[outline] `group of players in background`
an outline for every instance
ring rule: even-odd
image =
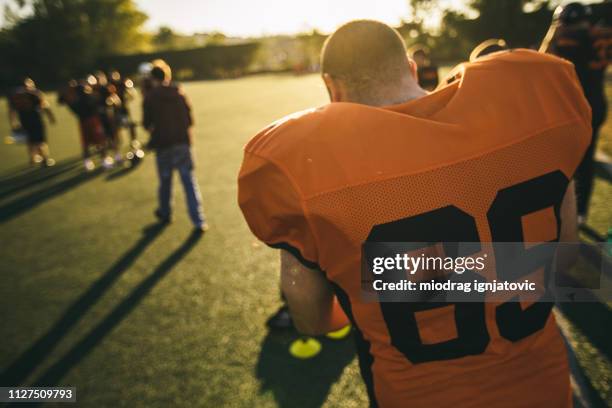
[[[143,158],[144,154],[136,133],[136,123],[130,115],[129,104],[134,97],[134,84],[132,80],[124,77],[115,69],[106,74],[102,71],[97,71],[81,80],[71,80],[58,93],[58,102],[68,107],[78,119],[84,167],[87,171],[95,170],[96,164],[92,158],[93,154],[100,154],[102,167],[109,169],[122,162],[124,158],[121,153],[120,130],[125,129],[129,133],[130,149],[124,157],[130,160]],[[23,137],[28,147],[28,154],[31,165],[54,166],[55,162],[50,156],[43,115],[48,117],[49,122],[55,123],[55,118],[44,95],[36,86],[35,82],[30,78],[26,78],[9,96],[9,121],[14,135]]]
[[[129,131],[131,149],[127,158],[131,159],[135,153],[142,157],[142,151],[136,136],[136,123],[132,120],[128,106],[129,102],[134,98],[134,85],[131,79],[122,77],[118,71],[114,70],[107,76],[103,71],[98,71],[81,81],[71,80],[66,87],[59,92],[58,102],[69,107],[79,120],[79,125],[85,169],[92,170],[96,167],[91,157],[92,153],[98,152],[101,156],[102,167],[111,168],[123,159],[120,151],[119,130],[124,129]]]

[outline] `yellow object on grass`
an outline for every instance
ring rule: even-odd
[[[293,357],[301,359],[307,359],[311,358],[315,356],[320,352],[322,347],[320,342],[314,338],[309,337],[307,338],[302,338],[298,339],[291,343],[289,350],[290,353]]]
[[[326,337],[337,340],[344,338],[349,334],[351,329],[351,325],[350,324],[338,330],[327,333]]]

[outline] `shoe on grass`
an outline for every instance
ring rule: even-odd
[[[92,159],[89,158],[84,160],[84,166],[85,170],[89,172],[94,170],[95,168],[95,164]]]
[[[114,167],[115,163],[114,159],[110,156],[107,156],[103,159],[102,164],[103,168],[109,170],[107,169],[111,169]]]
[[[160,210],[158,209],[154,211],[155,218],[156,217],[160,223],[165,224],[170,223],[171,221],[171,217],[168,215],[162,214]]]
[[[194,228],[194,232],[197,233],[204,233],[209,230],[210,226],[206,223],[203,224],[198,226],[195,226]]]
[[[274,330],[283,330],[290,329],[294,328],[293,322],[287,305],[282,305],[276,313],[269,318],[266,323],[267,327]]]

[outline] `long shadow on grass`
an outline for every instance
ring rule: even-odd
[[[608,162],[599,161],[595,161],[595,167],[596,175],[601,178],[610,182],[612,182],[612,163]]]
[[[24,163],[19,165],[15,166],[4,171],[0,175],[0,185],[5,182],[13,180],[17,180],[20,177],[25,177],[29,174],[33,174],[37,171],[37,167],[33,166],[29,164]]]
[[[200,239],[202,235],[194,232],[184,241],[182,245],[157,266],[153,272],[147,277],[125,298],[99,323],[61,358],[51,366],[34,381],[35,386],[56,386],[66,374],[99,344],[120,322],[132,312],[161,279],[165,277],[173,268],[194,246]]]
[[[612,312],[605,304],[597,302],[577,303],[560,303],[556,305],[563,314],[583,335],[589,339],[590,343],[598,349],[608,360],[612,360]]]
[[[58,162],[55,166],[46,168],[38,168],[32,169],[26,173],[21,173],[11,177],[7,177],[1,180],[0,181],[0,199],[11,195],[25,189],[30,188],[40,183],[51,179],[71,170],[80,162],[80,158],[70,158]]]
[[[589,226],[585,224],[579,226],[579,230],[582,232],[594,241],[597,242],[604,242],[605,238],[596,231],[596,230]]]
[[[608,360],[612,360],[612,312],[605,303],[592,294],[587,298],[588,302],[561,302],[557,304],[558,308],[569,321],[585,336],[589,339],[590,343],[598,349]],[[581,256],[591,264],[597,274],[609,274],[612,269],[609,259],[602,253],[603,246],[596,246],[585,243],[581,245],[580,252]],[[581,273],[581,277],[587,278],[589,271],[586,270]],[[580,283],[575,283],[576,287],[581,287]]]
[[[112,181],[120,178],[125,176],[129,174],[135,170],[139,167],[142,161],[143,160],[133,160],[128,163],[128,166],[119,168],[111,173],[106,177],[106,181]]]
[[[143,236],[130,248],[97,280],[74,302],[64,312],[58,321],[43,335],[16,359],[0,376],[0,383],[4,386],[16,386],[21,384],[45,358],[48,354],[52,352],[65,335],[73,328],[115,282],[136,260],[164,229],[164,224],[154,224],[143,229]]]
[[[578,389],[573,392],[574,407],[579,408],[605,408],[609,406],[607,405],[594,387],[585,371],[580,364],[576,355],[564,333],[563,337],[568,353],[568,360],[572,377]]]
[[[593,346],[608,360],[612,359],[612,323],[612,312],[605,303],[592,294],[588,298],[589,302],[559,302],[556,306],[563,316],[568,319],[577,330],[588,339],[589,343]],[[608,406],[597,391],[579,363],[574,352],[568,344],[570,367],[575,380],[588,407],[604,407]],[[610,266],[602,267],[602,263],[609,262],[601,252],[601,248],[586,243],[581,246],[581,256],[598,269],[600,268],[605,273],[610,271]],[[577,282],[575,287],[582,287]]]
[[[36,170],[32,166],[24,163],[22,163],[6,170],[0,173],[0,183],[17,177],[22,176],[30,172],[34,172]]]
[[[98,176],[103,171],[100,167],[95,170],[90,172],[83,172],[79,170],[78,172],[50,185],[41,188],[31,193],[0,206],[0,224],[12,218],[30,210],[48,200]]]
[[[319,338],[322,344],[322,351],[316,357],[306,360],[299,360],[290,356],[288,349],[291,342],[299,337],[294,333],[281,333],[275,334],[269,333],[263,341],[256,369],[256,375],[260,382],[260,393],[271,391],[280,408],[307,407],[321,407],[326,400],[331,387],[340,377],[344,369],[355,357],[355,349],[352,336],[339,340],[333,340],[325,338]]]

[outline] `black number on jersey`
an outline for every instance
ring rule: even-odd
[[[445,303],[380,302],[380,306],[393,346],[405,355],[413,364],[457,358],[484,353],[490,339],[486,324],[484,303],[451,302]],[[525,215],[548,207],[553,209],[557,224],[557,234],[555,241],[559,239],[560,223],[560,207],[569,181],[561,171],[555,171],[501,190],[497,194],[487,214],[493,242],[524,242],[521,218]],[[443,242],[447,257],[468,256],[481,250],[479,245],[461,247],[461,253],[454,242],[476,242],[480,241],[474,217],[454,206],[448,206],[421,214],[374,226],[367,237],[367,242],[425,242],[431,245]],[[515,342],[535,333],[543,328],[551,312],[552,303],[536,302],[523,310],[519,302],[509,301],[496,307],[496,322],[502,337]],[[434,344],[426,344],[422,341],[416,319],[416,312],[453,306],[457,338]],[[509,263],[503,261],[509,257],[532,257],[544,248],[539,246],[512,253],[505,253],[507,246],[498,246],[495,253],[498,277],[504,280],[516,280],[531,272],[507,269]],[[546,277],[551,266],[550,262],[543,266]]]

